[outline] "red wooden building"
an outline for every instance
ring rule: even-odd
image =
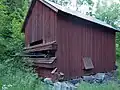
[[[115,29],[109,25],[94,18],[83,15],[76,11],[72,11],[63,7],[48,1],[44,0],[33,0],[30,7],[26,18],[23,27],[22,32],[26,33],[25,34],[25,40],[26,44],[25,51],[29,57],[28,61],[32,61],[36,67],[36,71],[38,72],[40,76],[46,77],[50,77],[52,72],[56,67],[58,71],[64,73],[65,77],[71,79],[69,78],[74,78],[87,74],[101,72],[105,72],[112,71],[115,67],[116,54],[115,43],[115,39],[116,35],[115,33],[119,31]]]

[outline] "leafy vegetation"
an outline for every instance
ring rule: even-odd
[[[30,80],[32,81],[31,77],[32,78],[33,76],[33,80],[35,79],[32,74],[28,73],[29,70],[29,72],[32,70],[27,68],[29,67],[25,67],[25,66],[22,62],[22,58],[18,57],[13,57],[16,53],[20,53],[21,52],[24,45],[24,37],[21,33],[21,29],[23,20],[27,10],[28,5],[28,1],[26,0],[0,0],[0,88],[4,85],[11,85],[15,84],[15,87],[18,83],[18,85],[23,84],[23,82],[29,85],[30,82],[28,81]],[[14,89],[17,90],[19,89]],[[13,88],[12,90],[14,90]]]
[[[99,4],[99,1],[98,4],[97,9],[95,13],[95,17],[103,21],[116,28],[118,28],[118,26],[120,22],[120,4],[116,3],[112,2],[114,3],[108,6],[107,5],[106,3],[102,3],[102,4],[103,5]]]

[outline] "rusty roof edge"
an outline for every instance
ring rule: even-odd
[[[80,18],[94,23],[107,27],[116,31],[120,31],[120,29],[117,29],[108,24],[107,23],[93,17],[81,14],[80,12],[71,10],[62,6],[59,5],[47,0],[42,0],[43,1],[47,3],[61,11],[72,15]],[[41,1],[41,0],[40,0],[40,1]]]

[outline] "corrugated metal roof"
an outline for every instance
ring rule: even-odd
[[[110,25],[107,24],[108,24],[100,20],[96,19],[96,18],[90,16],[84,15],[77,11],[73,11],[69,9],[59,5],[61,5],[56,4],[47,0],[38,0],[40,1],[52,9],[55,10],[56,12],[59,12],[59,9],[61,11],[72,15],[81,18],[81,19],[84,19],[88,21],[91,21],[92,22],[115,30],[115,31],[120,31],[120,30],[117,29],[113,27]],[[57,10],[55,10],[55,8],[58,9],[58,11]],[[51,6],[53,6],[51,7]],[[54,8],[54,9],[53,8]]]

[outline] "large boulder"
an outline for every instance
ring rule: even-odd
[[[95,82],[99,83],[103,83],[103,82],[105,78],[105,73],[98,73],[94,76],[95,78]]]
[[[90,75],[92,76],[85,76],[81,77],[83,78],[83,81],[90,83],[94,83],[94,76]]]
[[[76,84],[81,82],[82,81],[84,80],[81,78],[77,78],[79,79],[75,79],[68,81],[74,85],[76,85]]]

